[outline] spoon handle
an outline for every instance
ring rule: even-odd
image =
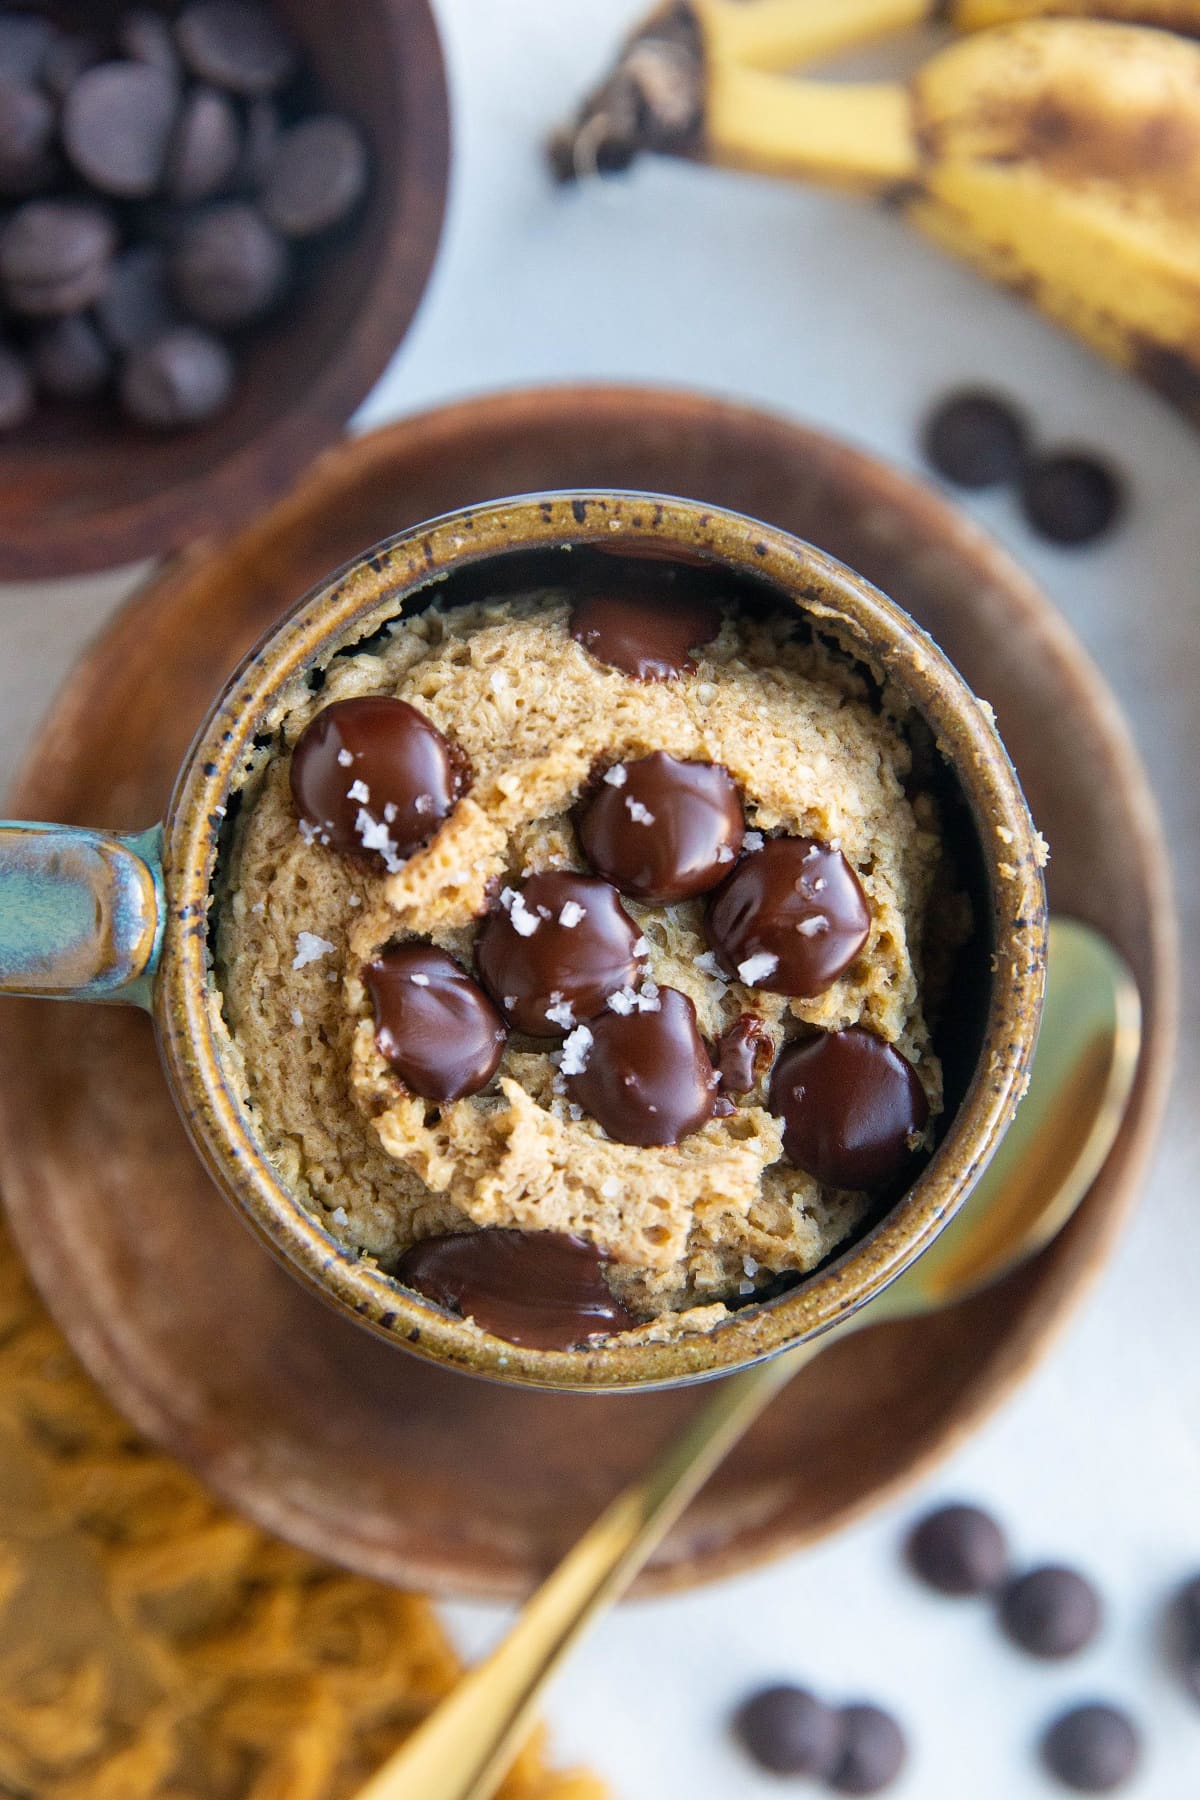
[[[828,1344],[834,1332],[718,1382],[711,1401],[647,1472],[618,1495],[540,1587],[495,1650],[464,1679],[388,1763],[359,1792],[356,1800],[489,1800],[520,1746],[520,1737],[543,1690],[584,1630],[622,1593],[700,1487],[781,1386]]]

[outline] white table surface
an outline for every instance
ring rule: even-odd
[[[919,242],[897,219],[813,193],[683,166],[647,163],[625,182],[556,193],[544,178],[537,145],[594,77],[638,5],[614,0],[437,0],[453,82],[456,162],[443,254],[415,327],[359,418],[364,427],[448,398],[529,381],[611,377],[693,385],[758,401],[840,432],[899,462],[914,465],[914,425],[930,398],[960,382],[994,381],[1026,405],[1047,439],[1107,447],[1133,479],[1133,512],[1118,536],[1085,552],[1060,552],[1032,541],[1006,497],[971,500],[970,509],[1034,571],[1104,668],[1131,719],[1167,813],[1188,950],[1200,921],[1200,438],[1159,403],[1039,319]],[[1200,1712],[1179,1694],[1154,1651],[1156,1611],[1167,1587],[1200,1564],[1200,1235],[1197,990],[1191,973],[1174,1107],[1140,1210],[1106,1274],[1047,1361],[1013,1400],[916,1494],[820,1548],[694,1595],[630,1607],[607,1620],[561,1680],[548,1709],[560,1758],[585,1758],[607,1775],[619,1800],[722,1800],[788,1791],[750,1768],[724,1732],[729,1707],[763,1679],[799,1679],[831,1697],[873,1696],[895,1707],[910,1726],[914,1752],[897,1800],[1030,1800],[1053,1793],[1030,1754],[1040,1723],[1071,1699],[1105,1695],[1130,1704],[1146,1726],[1148,1753],[1136,1800],[1184,1800],[1200,1791]],[[980,1498],[1008,1520],[1020,1558],[1073,1558],[1096,1574],[1110,1605],[1102,1640],[1075,1662],[1049,1670],[1023,1660],[999,1639],[983,1607],[926,1597],[898,1568],[897,1541],[919,1506],[950,1495]],[[77,652],[132,583],[126,573],[0,593],[0,780],[7,782],[30,732]],[[461,1644],[479,1650],[504,1626],[503,1609],[457,1605],[443,1609]]]

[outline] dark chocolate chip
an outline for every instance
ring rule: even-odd
[[[871,916],[857,877],[841,852],[806,838],[782,837],[767,840],[761,848],[746,855],[711,901],[706,922],[707,935],[725,969],[750,987],[791,996],[812,997],[824,991],[849,967],[866,943]]]
[[[485,921],[476,939],[475,956],[482,979],[512,1026],[533,1036],[560,1037],[602,1011],[610,995],[635,988],[643,976],[638,957],[639,932],[613,887],[601,879],[562,872],[546,872],[530,875],[516,887],[502,890],[499,906]]]
[[[363,978],[370,994],[375,1018],[377,1048],[408,1089],[428,1100],[446,1103],[477,1092],[489,1082],[500,1061],[508,1034],[502,1018],[479,984],[446,952],[426,945],[408,944],[386,950],[364,967]]]
[[[996,1590],[1007,1576],[1008,1552],[1004,1532],[992,1516],[975,1506],[954,1503],[938,1509],[919,1522],[908,1540],[907,1551],[910,1567],[926,1584],[947,1595],[976,1595]]]
[[[741,847],[745,821],[738,789],[726,768],[719,764],[678,760],[659,751],[650,756],[610,768],[583,806],[579,822],[580,841],[593,868],[625,893],[643,900],[670,903],[695,896],[716,886],[728,873]]]
[[[302,822],[319,843],[343,854],[366,856],[392,870],[432,836],[450,812],[464,787],[464,761],[427,717],[404,701],[386,696],[368,696],[335,702],[317,713],[296,744],[291,761],[291,792]]]
[[[254,208],[240,201],[212,207],[184,228],[170,256],[170,276],[173,293],[186,313],[201,323],[221,330],[243,325],[263,317],[281,297],[288,270],[287,252],[282,240]]]
[[[893,1047],[858,1027],[793,1043],[780,1055],[772,1075],[768,1099],[771,1112],[782,1119],[784,1151],[790,1161],[825,1185],[854,1190],[871,1190],[885,1186],[902,1172],[911,1153],[911,1139],[922,1130],[928,1116],[928,1101],[912,1066]]]
[[[874,1795],[886,1789],[901,1773],[907,1758],[907,1742],[899,1722],[889,1713],[870,1703],[857,1703],[841,1708],[840,1719],[844,1736],[841,1757],[830,1779],[830,1785],[837,1793],[861,1796]]]
[[[589,1021],[590,1038],[576,1052],[583,1069],[566,1074],[567,1092],[615,1141],[643,1147],[675,1144],[699,1129],[712,1117],[717,1088],[715,1073],[698,1029],[693,1001],[676,989],[665,987],[645,991],[630,1012],[604,1012]]]
[[[733,1731],[751,1758],[762,1768],[774,1774],[829,1780],[841,1759],[845,1734],[842,1716],[806,1690],[784,1683],[765,1688],[747,1698],[733,1719]]]
[[[1111,528],[1123,507],[1124,497],[1121,482],[1112,469],[1098,459],[1084,453],[1062,453],[1039,459],[1028,466],[1021,485],[1021,502],[1027,522],[1041,536],[1061,546],[1081,546],[1096,540]]]
[[[473,1318],[482,1329],[513,1344],[548,1350],[569,1350],[590,1338],[631,1329],[637,1322],[608,1288],[603,1275],[604,1259],[592,1243],[563,1233],[487,1228],[424,1239],[405,1252],[396,1269],[396,1279],[445,1307]]]
[[[993,393],[972,390],[952,395],[938,405],[926,419],[922,432],[922,446],[927,460],[937,472],[956,485],[973,490],[1018,480],[1026,453],[1027,433],[1022,417],[1008,401]]]
[[[24,84],[35,83],[43,77],[47,57],[57,37],[55,27],[45,18],[27,13],[8,13],[0,17],[0,78]]]
[[[196,424],[216,414],[227,402],[233,390],[234,372],[230,353],[218,339],[194,327],[177,327],[132,351],[121,372],[119,392],[123,408],[132,419],[157,429],[168,430]]]
[[[742,1014],[720,1038],[716,1046],[716,1060],[721,1076],[722,1095],[749,1093],[765,1073],[774,1054],[774,1038],[765,1021],[753,1014]]]
[[[154,193],[160,186],[179,105],[179,94],[174,80],[158,68],[144,62],[122,61],[102,64],[85,72],[68,93],[63,107],[62,138],[68,157],[81,175],[97,190],[122,198],[142,198]]]
[[[1130,1780],[1137,1771],[1141,1758],[1141,1735],[1129,1714],[1108,1704],[1095,1702],[1075,1707],[1063,1713],[1048,1728],[1039,1747],[1045,1769],[1063,1785],[1076,1792],[1094,1794],[1112,1792]]]
[[[303,238],[323,232],[347,217],[365,193],[368,175],[368,154],[360,131],[350,120],[334,115],[320,115],[304,119],[280,135],[263,182],[261,202],[265,216],[284,236]]]
[[[1102,1620],[1102,1606],[1096,1589],[1082,1574],[1065,1566],[1048,1565],[1034,1569],[1010,1582],[1000,1595],[999,1616],[1002,1627],[1012,1642],[1034,1656],[1050,1661],[1070,1657],[1085,1648],[1097,1636]]]
[[[177,312],[168,294],[165,256],[161,249],[151,244],[137,244],[119,254],[112,263],[108,287],[95,308],[101,331],[113,348],[124,352],[139,347],[162,335],[179,322]]]
[[[696,666],[691,652],[711,642],[720,629],[721,617],[717,603],[697,596],[636,595],[615,592],[584,595],[575,601],[570,614],[571,636],[597,660],[641,681],[665,681],[692,671]]]
[[[122,15],[118,23],[115,36],[116,45],[123,57],[149,64],[175,79],[179,76],[179,61],[171,24],[163,15],[148,8],[134,8]]]
[[[33,341],[32,360],[38,384],[56,397],[70,399],[84,398],[100,390],[110,377],[112,366],[109,350],[95,326],[84,316],[74,315],[59,320],[40,331]]]
[[[205,0],[185,7],[176,24],[176,39],[187,66],[199,77],[238,94],[251,96],[272,93],[288,81],[296,66],[297,53],[294,41],[266,8],[245,0]]]
[[[21,205],[0,230],[0,276],[10,303],[17,310],[34,315],[58,315],[82,309],[98,298],[107,285],[115,233],[107,211],[90,203],[65,200],[37,200]]]
[[[182,104],[168,156],[166,170],[166,189],[171,198],[184,203],[210,198],[229,183],[241,158],[241,130],[236,111],[228,96],[215,88],[194,87]]]
[[[35,88],[0,78],[0,195],[21,198],[44,187],[53,176],[55,165],[51,147],[55,129],[54,109],[47,97]]]
[[[9,346],[0,346],[0,431],[7,431],[24,424],[33,412],[35,401],[34,385],[28,370],[20,357]]]

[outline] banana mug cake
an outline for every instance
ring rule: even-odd
[[[943,1093],[930,1027],[948,951],[965,935],[934,799],[916,772],[917,722],[883,682],[793,610],[737,607],[679,571],[680,580],[594,582],[438,607],[401,619],[282,694],[243,773],[219,874],[214,945],[226,1053],[263,1149],[292,1194],[339,1243],[479,1329],[514,1343],[563,1350],[621,1334],[646,1341],[707,1329],[810,1272],[904,1189],[932,1141]]]

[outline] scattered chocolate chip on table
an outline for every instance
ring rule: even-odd
[[[969,390],[950,395],[933,409],[923,425],[921,440],[925,456],[932,467],[947,480],[963,488],[976,490],[1017,481],[1026,456],[1027,430],[1017,409],[1002,396],[983,390]]]
[[[1044,1733],[1039,1751],[1046,1770],[1068,1789],[1085,1794],[1112,1793],[1133,1777],[1141,1761],[1141,1740],[1139,1730],[1126,1712],[1108,1704],[1096,1702],[1076,1706],[1060,1715]]]
[[[1102,1606],[1095,1587],[1081,1573],[1063,1566],[1047,1565],[1029,1571],[1008,1583],[999,1596],[998,1613],[1002,1629],[1013,1643],[1035,1657],[1056,1660],[1077,1654],[1097,1636],[1102,1620]]]
[[[805,1689],[790,1684],[775,1684],[751,1694],[733,1715],[732,1730],[747,1753],[760,1767],[774,1774],[829,1781],[842,1758],[846,1727],[842,1715]]]
[[[882,1792],[900,1776],[907,1759],[907,1741],[900,1723],[887,1711],[871,1703],[855,1703],[842,1708],[840,1714],[843,1736],[841,1755],[829,1781],[835,1793],[867,1797]]]
[[[1076,547],[1091,543],[1106,533],[1116,521],[1125,503],[1121,483],[1112,469],[1098,458],[1082,452],[1064,452],[1034,460],[1025,469],[1020,488],[1021,505],[1028,523],[1041,536],[1061,546]]]
[[[1004,1532],[993,1516],[978,1507],[961,1503],[943,1506],[921,1520],[911,1533],[907,1545],[908,1563],[921,1580],[943,1594],[958,1596],[987,1594],[996,1590],[1004,1580],[1008,1569],[1008,1548]]]

